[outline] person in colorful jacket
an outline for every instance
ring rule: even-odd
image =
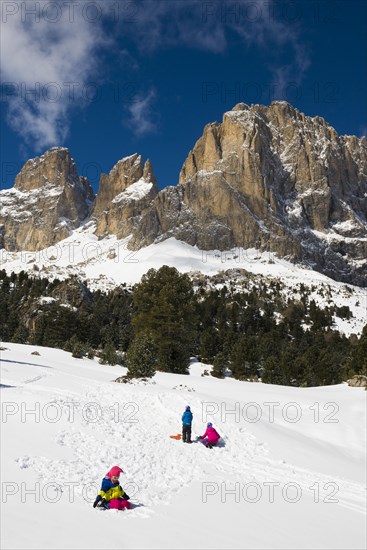
[[[193,415],[191,411],[190,406],[186,406],[185,412],[183,413],[182,418],[182,441],[187,443],[191,443],[191,431],[192,425]]]
[[[103,507],[107,509],[115,509],[122,510],[131,508],[129,501],[128,503],[130,497],[124,491],[119,483],[119,477],[123,470],[117,466],[113,466],[102,480],[101,489],[92,507]]]
[[[203,436],[199,436],[199,440],[208,448],[211,448],[217,444],[220,438],[220,436],[213,426],[210,422],[207,424],[207,428]]]

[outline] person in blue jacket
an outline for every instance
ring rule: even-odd
[[[193,415],[190,409],[190,406],[186,406],[185,412],[183,413],[182,418],[182,441],[187,443],[191,443],[191,429],[192,425]]]

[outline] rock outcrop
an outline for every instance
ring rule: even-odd
[[[351,378],[352,379],[347,380],[348,385],[352,387],[364,387],[366,390],[367,388],[367,376],[363,375],[356,375]]]
[[[37,251],[52,245],[69,236],[71,230],[77,228],[89,215],[94,198],[94,193],[86,178],[78,176],[76,165],[67,148],[52,148],[40,157],[29,160],[24,166],[16,178],[14,188],[0,192],[0,246],[10,251],[20,250]]]
[[[134,154],[119,161],[112,169],[108,175],[102,174],[95,204],[91,215],[96,221],[96,234],[100,237],[110,234],[116,235],[118,239],[123,239],[139,228],[142,213],[147,209],[158,192],[157,183],[151,163],[148,159],[143,166],[141,155]]]
[[[286,102],[275,101],[270,106],[238,104],[231,111],[224,114],[222,123],[208,124],[183,165],[178,186],[163,189],[154,200],[152,207],[143,213],[141,222],[134,232],[129,246],[136,248],[173,236],[199,248],[224,250],[238,246],[271,251],[295,261],[302,261],[334,278],[364,284],[367,252],[367,139],[340,135],[320,117],[309,118]]]
[[[49,295],[60,304],[69,306],[72,308],[80,308],[83,303],[86,304],[93,301],[92,295],[87,286],[80,281],[77,277],[69,277],[68,281],[62,281],[57,285],[55,287]]]

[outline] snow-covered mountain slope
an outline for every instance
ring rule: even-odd
[[[366,391],[343,385],[305,389],[217,379],[201,375],[206,365],[192,362],[190,377],[158,372],[149,383],[117,384],[112,381],[125,371],[121,366],[100,366],[96,361],[74,359],[66,352],[54,349],[4,343],[1,355],[1,398],[2,402],[1,451],[2,504],[1,509],[1,547],[5,549],[159,548],[318,549],[361,549],[365,545]],[[94,510],[92,505],[102,477],[115,463],[123,468],[122,484],[136,507],[124,512]],[[170,439],[168,435],[180,432],[181,414],[188,403],[194,412],[193,435],[203,434],[207,421],[212,421],[222,437],[221,446],[210,450],[197,443],[190,445]]]
[[[222,272],[227,272],[222,280],[231,281],[240,288],[251,285],[269,284],[273,281],[280,283],[284,297],[292,299],[299,299],[301,283],[310,290],[310,298],[322,307],[335,305],[339,307],[348,305],[353,315],[349,320],[334,317],[335,327],[347,335],[354,333],[359,335],[367,321],[367,289],[338,282],[310,269],[301,267],[278,257],[272,253],[261,253],[254,249],[245,250],[237,247],[229,251],[204,251],[172,238],[135,251],[128,250],[129,238],[118,240],[113,236],[100,239],[94,234],[95,225],[91,222],[75,230],[70,237],[46,249],[36,252],[11,252],[0,249],[1,267],[9,273],[24,270],[37,276],[43,276],[52,280],[56,278],[64,279],[74,274],[86,282],[91,289],[107,290],[124,283],[131,285],[137,283],[150,268],[158,269],[163,265],[175,266],[180,272],[190,273],[194,276],[201,273],[210,277]]]

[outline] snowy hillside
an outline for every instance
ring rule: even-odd
[[[305,285],[310,291],[310,298],[322,307],[333,305],[340,307],[348,305],[353,315],[349,321],[334,317],[335,327],[347,335],[354,333],[359,335],[367,321],[367,289],[337,282],[311,269],[302,268],[276,256],[272,253],[261,253],[253,248],[245,250],[238,247],[230,251],[203,251],[173,238],[148,246],[137,251],[130,251],[127,247],[129,239],[119,240],[112,236],[100,240],[94,233],[95,226],[91,222],[74,231],[70,237],[53,246],[38,252],[11,252],[1,249],[1,267],[9,273],[24,270],[36,276],[44,276],[51,280],[56,278],[63,279],[75,274],[87,283],[89,288],[107,290],[124,283],[131,285],[137,283],[150,268],[158,269],[164,264],[175,267],[181,272],[200,273],[210,276],[229,270],[244,270],[253,275],[258,282],[281,282],[282,292],[286,298],[299,299],[300,284]],[[238,275],[232,277],[234,283],[238,283]]]
[[[366,391],[345,385],[311,388],[284,387],[201,376],[206,366],[193,361],[190,376],[157,373],[149,383],[117,384],[112,381],[125,372],[122,367],[98,365],[97,361],[73,359],[69,353],[54,349],[4,343],[1,353],[1,476],[2,482],[1,547],[5,549],[145,548],[262,549],[360,549],[365,547],[366,533],[365,513],[366,495]],[[112,465],[120,465],[125,472],[120,481],[135,506],[131,511],[99,511],[91,507],[102,478]],[[210,450],[197,443],[186,445],[167,436],[181,432],[180,415],[189,403],[194,414],[193,435],[203,434],[207,420],[212,422],[222,436],[221,446]]]

